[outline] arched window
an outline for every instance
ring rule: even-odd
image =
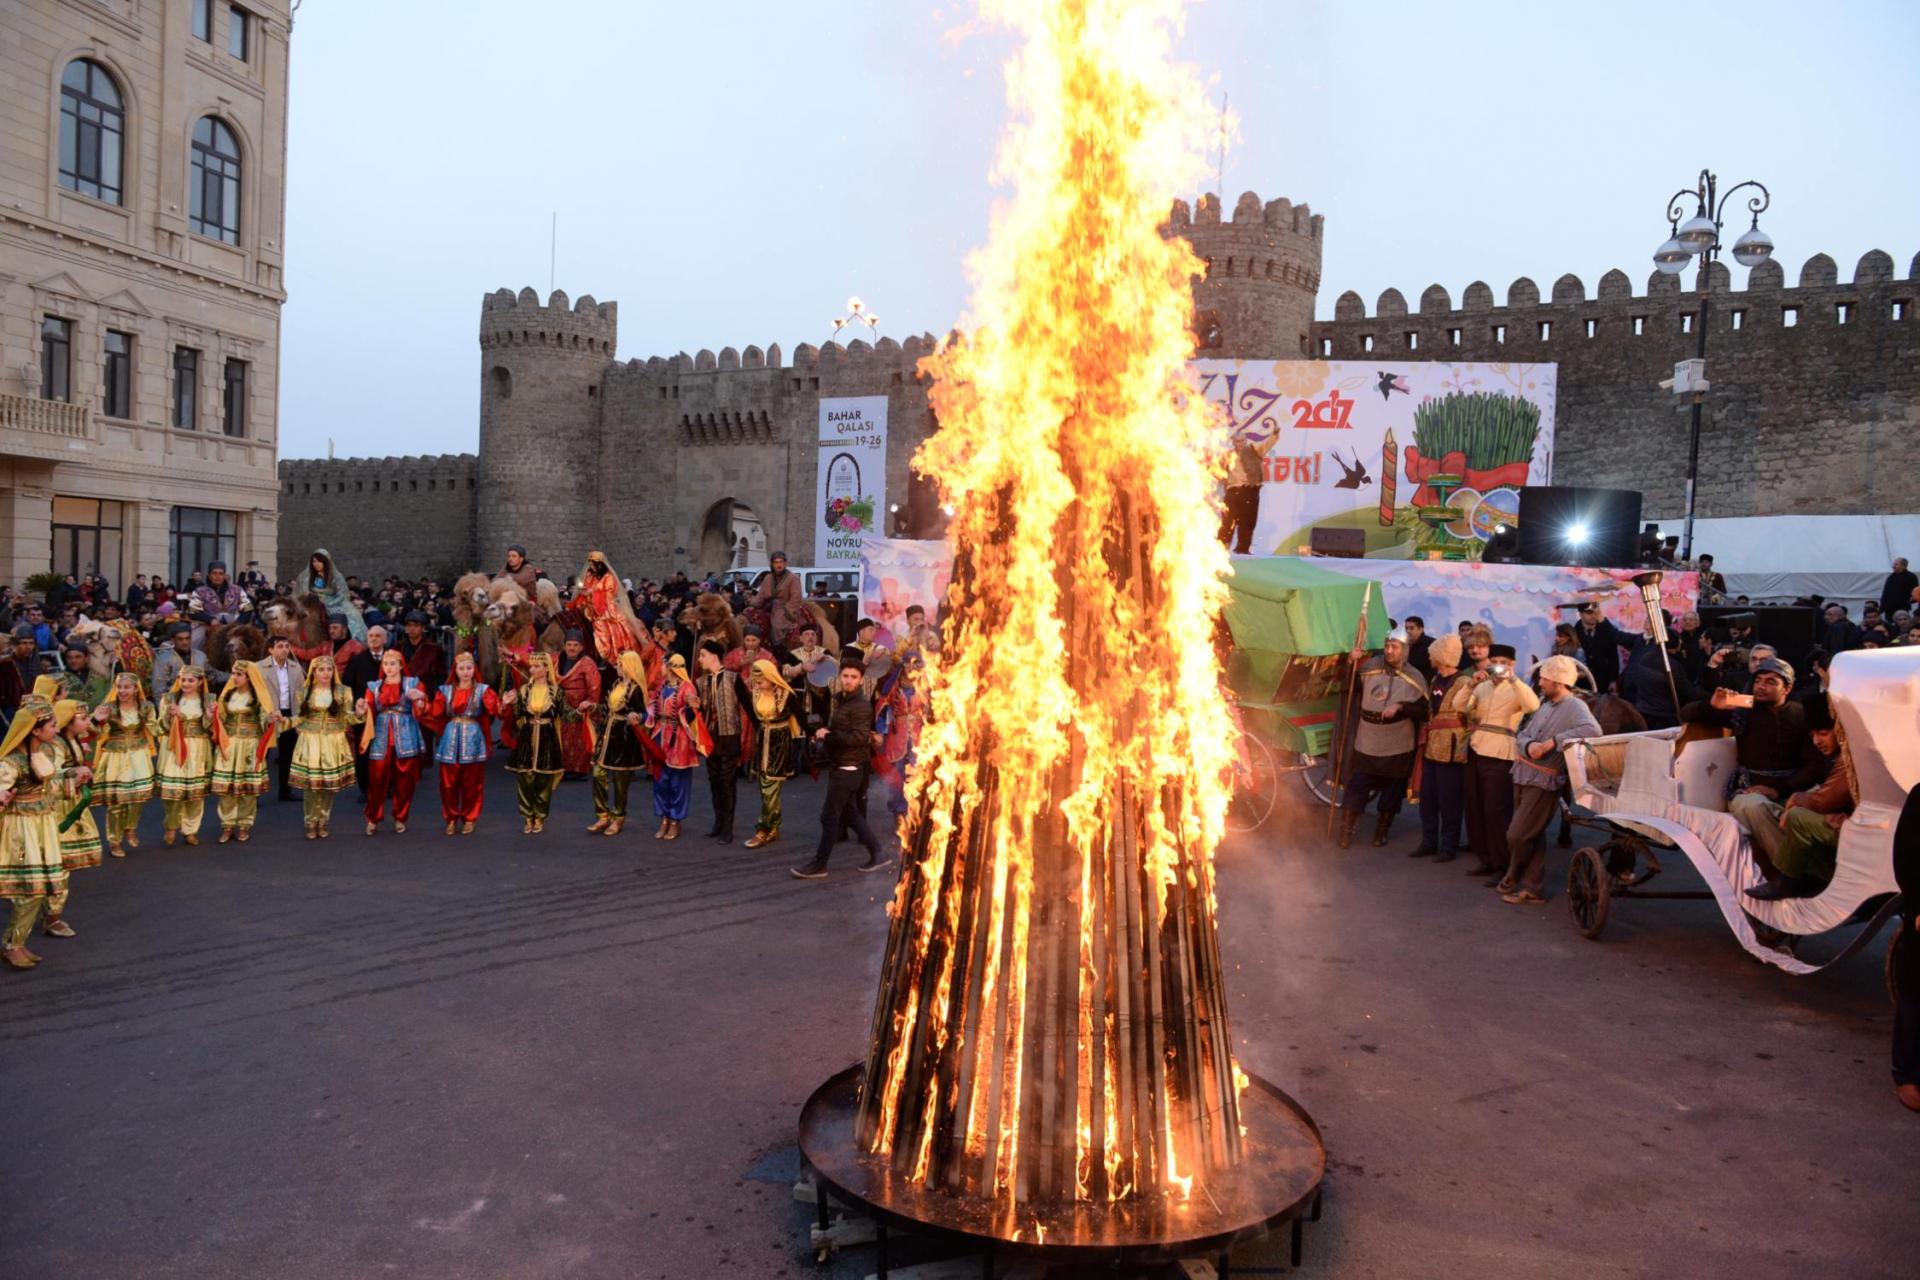
[[[120,91],[107,71],[97,63],[83,58],[70,61],[62,75],[61,98],[59,182],[63,187],[118,205],[122,200],[124,112]]]
[[[193,232],[233,244],[238,244],[240,223],[241,160],[237,140],[229,127],[215,117],[207,116],[198,121],[193,132],[190,196],[190,227]]]

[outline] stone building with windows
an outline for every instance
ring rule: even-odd
[[[140,572],[180,581],[213,559],[272,568],[277,550],[276,417],[282,282],[289,8],[284,0],[9,0],[0,50],[0,121],[8,141],[0,153],[0,581],[17,586],[36,571],[101,572],[118,593]]]

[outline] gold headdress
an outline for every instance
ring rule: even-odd
[[[10,755],[19,749],[37,725],[54,717],[54,708],[46,698],[36,693],[29,695],[22,700],[7,730],[4,740],[0,740],[0,758]]]

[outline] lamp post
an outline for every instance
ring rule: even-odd
[[[1694,256],[1699,258],[1698,289],[1700,300],[1695,357],[1704,365],[1707,349],[1710,306],[1710,267],[1720,254],[1724,212],[1734,194],[1750,186],[1758,193],[1745,201],[1752,216],[1750,227],[1732,244],[1732,256],[1740,265],[1751,268],[1773,257],[1774,241],[1758,227],[1758,215],[1770,206],[1770,194],[1763,184],[1749,179],[1719,194],[1716,174],[1702,169],[1695,190],[1681,189],[1670,199],[1667,212],[1671,236],[1652,256],[1659,272],[1677,276]],[[1703,392],[1695,390],[1692,397],[1689,454],[1685,498],[1685,516],[1681,555],[1686,561],[1692,558]],[[1695,214],[1682,223],[1686,200],[1694,200]]]

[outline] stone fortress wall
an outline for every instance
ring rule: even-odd
[[[282,543],[275,567],[275,582],[292,581],[314,549],[326,548],[344,573],[377,579],[390,573],[443,574],[456,568],[463,572],[473,559],[478,459],[472,454],[450,455],[280,461],[279,468]]]
[[[281,577],[291,576],[314,545],[328,545],[350,573],[445,576],[478,566],[497,570],[508,542],[521,542],[555,579],[578,572],[589,549],[603,549],[624,577],[710,571],[724,564],[729,512],[737,502],[760,516],[772,547],[810,564],[822,522],[815,506],[819,401],[826,397],[885,395],[890,402],[886,502],[902,506],[909,537],[935,533],[941,524],[933,485],[910,474],[909,458],[936,425],[916,363],[939,343],[932,335],[796,349],[787,360],[778,344],[618,361],[616,304],[502,289],[482,299],[479,455],[281,462]],[[1559,365],[1556,483],[1641,489],[1649,519],[1676,519],[1682,508],[1687,420],[1657,383],[1693,352],[1700,299],[1689,283],[1655,273],[1639,296],[1624,272],[1607,272],[1592,296],[1577,277],[1561,276],[1544,300],[1532,280],[1514,281],[1501,307],[1485,283],[1468,285],[1456,310],[1446,289],[1429,286],[1412,312],[1398,290],[1387,290],[1370,313],[1355,293],[1341,294],[1329,320],[1315,320],[1324,219],[1304,205],[1247,192],[1226,219],[1216,196],[1173,204],[1166,232],[1187,237],[1206,269],[1194,282],[1197,353],[1208,358],[1555,362]],[[1725,266],[1716,266],[1711,286],[1708,413],[1702,439],[1700,515],[1912,512],[1920,414],[1920,256],[1900,279],[1888,254],[1865,254],[1845,285],[1825,254],[1808,259],[1790,288],[1778,263],[1763,264],[1735,291]]]
[[[1708,296],[1708,392],[1701,435],[1699,516],[1898,513],[1920,510],[1914,455],[1920,439],[1920,255],[1901,280],[1889,255],[1876,249],[1860,258],[1847,284],[1824,253],[1808,258],[1789,288],[1780,262],[1766,262],[1749,271],[1745,289],[1734,290],[1724,262],[1713,267]],[[1558,364],[1555,482],[1641,490],[1648,520],[1677,520],[1683,515],[1688,416],[1659,382],[1695,352],[1701,302],[1692,270],[1683,279],[1652,272],[1643,293],[1617,268],[1602,276],[1592,296],[1577,276],[1561,275],[1545,299],[1530,278],[1513,281],[1501,306],[1484,282],[1467,286],[1458,309],[1440,285],[1428,286],[1412,312],[1398,289],[1382,293],[1370,315],[1356,293],[1343,293],[1331,319],[1311,326],[1314,355],[1337,360],[1436,360],[1550,362]]]

